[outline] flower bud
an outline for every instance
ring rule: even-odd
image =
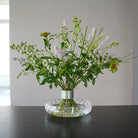
[[[67,26],[68,24],[68,22],[65,18],[63,21],[63,26]]]

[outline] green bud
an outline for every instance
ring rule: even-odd
[[[82,42],[79,38],[78,42],[81,43]]]
[[[79,23],[75,23],[74,26],[74,28],[79,27]]]
[[[78,18],[76,17],[74,17],[73,22],[77,22],[78,20]]]
[[[78,32],[81,32],[81,28],[79,26],[78,28]]]
[[[75,35],[75,32],[72,32],[72,35]]]
[[[83,21],[79,20],[79,24],[80,23]]]

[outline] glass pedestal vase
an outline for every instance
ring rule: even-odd
[[[61,99],[59,99],[53,100],[47,103],[46,102],[45,108],[46,112],[51,115],[59,117],[77,117],[85,115],[91,112],[92,108],[91,102],[89,100],[79,99],[74,99],[74,95],[73,91],[68,91],[62,90],[61,93]]]

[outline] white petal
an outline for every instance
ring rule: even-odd
[[[63,21],[63,26],[67,26],[68,24],[68,22],[65,18]]]

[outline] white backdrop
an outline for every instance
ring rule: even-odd
[[[10,44],[14,43],[16,44],[22,41],[27,41],[28,43],[40,45],[39,46],[43,46],[43,41],[41,37],[40,38],[40,33],[45,31],[54,33],[59,31],[60,27],[62,24],[62,20],[66,18],[70,24],[74,16],[81,18],[85,25],[86,22],[89,27],[90,31],[93,26],[99,29],[104,26],[104,29],[110,37],[112,41],[117,41],[120,43],[120,47],[117,49],[115,49],[115,53],[122,56],[133,51],[133,40],[132,36],[133,32],[131,18],[130,1],[124,0],[61,0],[10,0]],[[95,87],[90,84],[88,88],[84,88],[82,84],[75,90],[75,97],[82,97],[90,100],[95,105],[117,105],[132,104],[132,81],[133,77],[132,68],[132,63],[124,63],[119,66],[118,72],[113,74],[111,72],[105,71],[104,75],[99,77],[96,81]],[[43,86],[39,86],[39,85],[34,75],[31,75],[17,79],[16,77],[19,73],[21,69],[20,65],[17,62],[13,61],[13,57],[19,56],[17,53],[12,51],[11,54],[10,64],[11,86],[11,105],[39,105],[44,105],[47,100],[60,97],[60,89],[55,89],[50,90],[48,85]]]

